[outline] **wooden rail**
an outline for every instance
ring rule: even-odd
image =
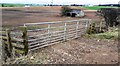
[[[28,46],[26,45],[28,45],[27,40],[27,35],[26,31],[27,33],[26,27],[20,27],[20,31],[22,31],[22,33],[13,32],[12,30],[8,29],[7,29],[4,31],[0,31],[2,33],[0,37],[1,37],[3,41],[2,44],[4,45],[5,43],[5,47],[9,49],[5,49],[8,51],[9,51],[9,52],[12,56],[13,51],[16,53],[22,54],[26,55],[28,51],[26,50],[28,50]],[[20,37],[21,36],[21,38],[17,38]],[[12,35],[13,35],[13,36],[12,37]]]

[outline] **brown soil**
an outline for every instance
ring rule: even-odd
[[[61,7],[60,6],[56,6],[50,7],[45,6],[43,7],[27,7],[26,8],[24,7],[19,8],[21,7],[18,8],[0,8],[1,9],[2,9],[2,24],[5,25],[13,25],[11,26],[23,25],[25,23],[41,22],[60,21],[70,20],[85,19],[83,18],[88,19],[92,19],[96,21],[96,20],[99,21],[98,19],[100,18],[96,17],[95,12],[97,11],[90,11],[90,12],[85,9],[81,8],[81,9],[85,11],[86,16],[82,18],[78,18],[66,17],[61,17],[60,15],[60,11]]]
[[[118,63],[118,51],[117,46],[118,42],[113,40],[105,40],[85,38],[80,38],[78,39],[77,39],[70,41],[65,42],[53,45],[40,49],[30,52],[27,56],[23,57],[21,57],[21,58],[11,62],[12,63],[26,63],[41,64],[41,63],[44,64],[114,64]]]

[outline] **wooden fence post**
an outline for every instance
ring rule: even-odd
[[[85,29],[87,30],[88,26],[90,22],[91,21],[86,21]]]
[[[67,39],[67,35],[66,37],[67,33],[67,25],[65,21],[64,28],[64,41],[68,40]]]
[[[49,23],[48,25],[48,37],[49,35],[48,41],[48,45],[51,41],[51,36],[50,29],[51,25]]]
[[[6,47],[8,47],[8,51],[11,58],[11,56],[13,47],[12,49],[12,47],[10,34],[10,30],[8,29],[6,29],[7,42],[8,46]]]
[[[29,47],[28,49],[28,40],[27,31],[27,27],[25,26],[23,27],[21,27],[21,29],[23,33],[22,37],[23,39],[24,50],[24,54],[27,55]]]
[[[74,38],[78,38],[78,34],[79,22],[77,22],[76,27],[76,37]]]
[[[91,32],[90,28],[91,30],[91,25],[92,21],[90,20],[89,19],[86,23],[85,30],[85,34],[89,33],[88,34]]]

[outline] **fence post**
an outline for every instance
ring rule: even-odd
[[[21,28],[23,35],[22,34],[24,48],[24,54],[27,55],[28,51],[28,40],[27,31],[27,27],[25,26],[23,27],[21,27]]]
[[[64,28],[64,41],[68,40],[67,39],[67,25],[65,21]]]
[[[76,37],[74,38],[78,38],[78,34],[79,22],[77,22],[76,27]]]
[[[88,26],[90,21],[86,21],[85,29],[86,27],[86,30]]]
[[[91,20],[87,20],[89,21],[86,21],[85,32],[85,33],[89,33],[89,29],[91,25],[90,23],[92,23]]]
[[[8,47],[8,51],[11,58],[12,52],[13,47],[12,49],[12,47],[10,34],[10,30],[8,29],[6,29],[6,33],[8,46],[6,47]]]
[[[49,35],[48,42],[49,40],[48,45],[51,40],[49,39],[51,38],[50,35],[51,37],[50,30],[51,25],[49,23],[48,26],[48,37]]]

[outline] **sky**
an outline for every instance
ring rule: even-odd
[[[27,3],[36,4],[51,4],[52,1],[53,1],[53,4],[94,4],[92,5],[101,4],[118,4],[118,3],[120,0],[5,0],[0,0],[0,3],[24,3],[29,4]]]

